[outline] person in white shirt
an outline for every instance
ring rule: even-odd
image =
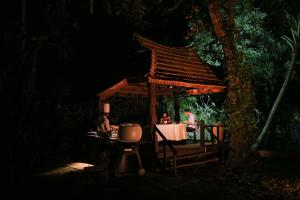
[[[195,125],[196,120],[195,115],[188,109],[184,109],[184,112],[187,117],[188,117],[187,124],[186,128],[187,132],[194,132],[196,129],[196,123]]]

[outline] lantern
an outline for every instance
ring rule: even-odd
[[[110,104],[107,102],[106,101],[103,105],[103,113],[110,113]]]

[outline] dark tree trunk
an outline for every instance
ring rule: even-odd
[[[226,22],[221,12],[220,4],[216,2],[211,2],[208,6],[215,34],[216,34],[222,45],[225,58],[225,62],[227,73],[227,88],[228,90],[225,102],[225,106],[228,116],[228,131],[231,135],[231,141],[230,145],[231,149],[230,155],[230,159],[235,160],[243,159],[249,156],[251,144],[252,144],[255,138],[255,133],[256,125],[254,115],[255,99],[251,82],[250,72],[248,67],[241,63],[240,55],[238,53],[236,49],[234,35],[234,24],[235,12],[234,12],[236,1],[234,0],[228,0],[228,18]]]

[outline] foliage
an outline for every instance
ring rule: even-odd
[[[191,13],[186,17],[188,21],[188,25],[190,29],[186,38],[190,43],[190,46],[192,46],[196,49],[202,60],[211,65],[219,67],[222,65],[224,57],[222,51],[223,53],[222,47],[220,43],[217,38],[213,35],[211,28],[207,24],[207,13],[202,11],[204,8],[201,9],[199,5],[194,5],[191,9]]]
[[[175,115],[174,106],[174,102],[173,97],[166,96],[168,97],[163,97],[159,99],[158,100],[158,118],[160,118],[165,111],[169,113],[169,116],[172,118],[170,119],[174,119]]]
[[[294,112],[292,116],[292,117],[291,121],[296,123],[300,123],[300,113],[298,112]]]
[[[282,38],[291,49],[294,54],[295,49],[296,51],[298,41],[300,37],[300,19],[296,20],[298,19],[293,18],[289,15],[287,13],[287,16],[291,24],[291,28],[290,29],[292,37],[289,37],[285,35],[282,36]]]
[[[272,107],[271,111],[265,124],[261,132],[256,141],[252,146],[253,151],[254,150],[258,150],[257,149],[265,137],[268,136],[268,130],[270,126],[271,122],[274,117],[276,111],[277,111],[279,103],[280,103],[285,91],[287,90],[287,86],[292,76],[293,70],[294,72],[294,67],[296,63],[296,57],[299,49],[299,45],[300,25],[300,19],[298,20],[294,20],[291,29],[291,33],[292,37],[284,36],[282,38],[291,49],[291,60],[288,64],[288,70],[285,76],[285,79],[283,83],[275,101]]]
[[[234,74],[230,79],[227,74],[226,81],[234,83],[235,79],[239,83],[241,79],[245,83],[248,79],[244,72],[249,70],[254,87],[255,97],[258,103],[255,107],[250,104],[244,104],[251,96],[242,93],[242,89],[249,88],[246,84],[241,87],[231,87],[227,89],[234,92],[227,94],[233,101],[227,103],[228,110],[226,109],[230,119],[230,130],[236,130],[237,127],[241,128],[241,121],[246,121],[250,120],[246,116],[238,114],[244,111],[249,113],[253,111],[246,109],[247,105],[253,109],[257,124],[262,126],[270,107],[272,106],[275,92],[280,85],[284,74],[286,74],[291,63],[289,62],[283,67],[287,57],[288,47],[293,49],[297,35],[298,26],[294,26],[294,30],[291,28],[292,38],[283,37],[289,46],[286,46],[283,41],[278,41],[271,32],[266,29],[267,14],[258,9],[253,7],[252,0],[239,2],[236,7],[235,26],[235,33],[236,45],[239,55],[241,65],[236,65],[232,70],[241,71]],[[220,43],[211,32],[211,28],[206,21],[208,15],[198,7],[194,7],[191,14],[188,18],[190,27],[189,38],[192,46],[194,46],[201,57],[208,63],[216,67],[224,66],[225,62],[223,54],[223,50]],[[289,24],[296,21],[291,16],[287,14]],[[240,97],[243,101],[234,101]],[[279,25],[282,27],[286,25]],[[236,110],[232,109],[233,106]]]
[[[209,95],[198,95],[200,96],[185,97],[180,99],[181,110],[180,110],[182,114],[180,119],[185,119],[186,117],[183,113],[183,108],[188,108],[197,116],[197,120],[204,120],[205,124],[225,123],[226,118],[224,110],[217,107],[217,106],[212,100],[211,96]]]
[[[204,120],[205,123],[208,124],[222,123],[225,124],[226,122],[226,116],[225,111],[217,106],[213,101],[212,97],[209,95],[200,95],[196,96],[182,97],[179,98],[180,104],[180,117],[181,121],[184,121],[188,119],[184,113],[184,109],[186,108],[190,109],[192,113],[196,115],[197,120]],[[161,100],[159,110],[161,114],[165,109],[169,113],[172,118],[174,118],[174,106],[173,99],[170,97],[166,97]]]
[[[254,82],[257,96],[256,97],[260,103],[260,110],[262,106],[269,107],[271,103],[272,94],[274,89],[274,75],[276,68],[276,62],[280,60],[286,49],[283,44],[275,40],[270,33],[263,28],[264,22],[267,14],[258,9],[252,7],[251,0],[250,0],[240,2],[237,6],[235,21],[237,48],[242,57],[242,63],[248,66],[251,73],[251,77]],[[204,61],[216,67],[220,67],[224,65],[224,57],[222,47],[219,41],[212,32],[210,28],[205,21],[207,17],[204,11],[195,5],[192,10],[191,14],[188,16],[190,31],[187,38],[190,42],[197,50],[197,52]]]

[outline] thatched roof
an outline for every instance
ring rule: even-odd
[[[170,95],[175,91],[191,95],[223,92],[225,88],[224,84],[216,75],[208,64],[203,62],[196,53],[195,49],[187,47],[172,47],[159,44],[149,39],[143,37],[137,34],[134,34],[134,38],[138,41],[141,46],[151,51],[151,63],[149,71],[145,74],[139,77],[128,77],[124,79],[110,88],[98,94],[101,100],[113,95],[148,95],[148,83],[156,85],[156,96],[165,95]]]

